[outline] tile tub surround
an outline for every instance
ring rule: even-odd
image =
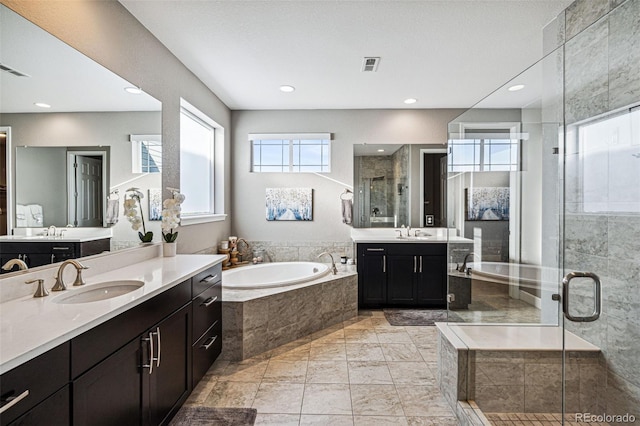
[[[223,344],[222,358],[230,360],[243,360],[355,317],[357,313],[357,276],[355,266],[338,265],[338,275],[329,274],[309,282],[284,287],[250,290],[236,290],[224,288],[224,272],[222,294]]]
[[[324,252],[330,252],[337,263],[341,256],[354,257],[353,248],[353,243],[350,241],[249,241],[251,251],[262,251],[267,254],[268,261],[273,262],[302,261],[310,261],[314,262],[318,261],[318,255]],[[328,258],[323,258],[322,262],[326,262]]]
[[[131,264],[125,264],[121,257],[117,259],[123,263],[117,263],[113,256],[107,255],[92,260],[91,264],[97,269],[87,269],[86,284],[81,287],[69,286],[65,292],[51,292],[50,296],[33,299],[32,295],[35,284],[25,285],[23,281],[33,278],[29,275],[39,275],[46,280],[47,289],[53,284],[52,275],[56,268],[47,267],[35,272],[20,274],[12,278],[29,290],[29,295],[3,302],[0,306],[2,314],[2,326],[0,330],[0,375],[21,364],[69,340],[183,282],[189,278],[224,260],[224,256],[216,255],[180,255],[170,258],[162,257],[158,248],[158,256]],[[122,280],[139,280],[145,282],[142,287],[125,295],[105,300],[87,303],[67,304],[54,303],[57,297],[70,295],[78,291],[86,290],[96,283]],[[135,252],[128,255],[132,257],[141,253]],[[153,246],[148,248],[153,252]]]
[[[562,408],[562,330],[557,327],[498,326],[461,326],[438,323],[438,372],[436,376],[443,396],[454,410],[462,400],[474,401],[482,411],[494,413],[538,413],[560,412]],[[598,412],[598,384],[602,379],[603,372],[601,366],[602,356],[598,348],[571,333],[566,331],[567,355],[566,373],[567,381],[567,412]],[[458,417],[464,413],[457,409]]]

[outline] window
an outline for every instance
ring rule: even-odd
[[[130,140],[132,144],[132,173],[160,173],[162,170],[162,146],[161,135],[130,135]]]
[[[515,135],[508,129],[465,129],[465,139],[449,139],[449,172],[485,171],[519,171],[519,155],[520,139],[513,138],[521,135]]]
[[[330,172],[330,164],[331,148],[330,144],[331,134],[250,134],[249,139],[252,145],[251,172],[260,172],[301,173],[308,172]]]
[[[186,197],[182,207],[182,223],[187,224],[215,220],[219,220],[224,218],[222,205],[224,197],[223,192],[223,162],[224,129],[203,113],[184,100],[181,100],[180,129],[180,190]]]

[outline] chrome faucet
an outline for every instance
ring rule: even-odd
[[[66,286],[63,280],[63,276],[64,268],[69,264],[73,265],[76,269],[77,273],[73,286],[80,286],[86,284],[82,276],[82,270],[88,268],[75,259],[70,259],[63,261],[57,272],[55,285],[50,289],[53,291],[61,291],[66,290]]]
[[[476,255],[472,252],[471,252],[467,254],[466,254],[463,261],[462,265],[457,267],[456,269],[460,272],[465,273],[468,275],[470,274],[471,270],[471,268],[466,267],[468,259],[470,256],[474,256]]]
[[[335,275],[336,275],[338,271],[332,255],[328,252],[323,252],[317,256],[319,258],[325,254],[330,256],[331,260],[331,265],[332,263],[331,270],[334,276]]]
[[[53,225],[50,225],[47,231],[47,236],[50,236],[55,237],[56,235],[57,228]]]
[[[6,271],[10,271],[15,265],[18,265],[20,271],[21,270],[28,270],[28,266],[23,260],[19,259],[11,259],[5,263],[2,267],[2,269]]]

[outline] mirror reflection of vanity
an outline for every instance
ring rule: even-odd
[[[354,228],[399,228],[403,225],[414,228],[434,226],[438,227],[445,226],[446,202],[445,196],[446,174],[446,149],[439,145],[413,144],[355,144],[354,149],[354,189],[353,224]]]
[[[145,93],[132,94],[124,90],[136,87],[75,50],[4,6],[0,5],[0,36],[3,66],[11,69],[0,72],[0,137],[3,164],[0,182],[0,256],[3,265],[7,256],[20,255],[28,252],[26,244],[37,245],[36,251],[45,251],[47,256],[29,256],[30,265],[58,262],[64,258],[41,248],[54,243],[60,246],[93,242],[93,250],[81,250],[79,244],[72,257],[84,256],[108,250],[115,250],[139,245],[138,237],[122,214],[122,204],[127,188],[138,187],[145,196],[142,203],[148,230],[160,233],[160,224],[147,220],[149,191],[161,189],[161,167],[145,170],[139,168],[140,158],[151,158],[143,140],[147,137],[159,142],[161,130],[161,103]],[[107,217],[107,206],[110,200],[117,203],[117,218]],[[50,104],[48,108],[38,107],[36,103]],[[157,159],[160,165],[161,149]],[[49,227],[55,228],[52,236]]]

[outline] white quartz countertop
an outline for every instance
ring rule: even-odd
[[[351,238],[353,242],[358,243],[473,243],[473,240],[456,236],[455,229],[439,228],[416,228],[407,230],[406,228],[353,228],[351,231]],[[398,237],[398,229],[403,235]]]
[[[14,243],[18,242],[27,243],[41,242],[39,243],[50,242],[58,243],[61,242],[82,242],[93,241],[107,238],[111,238],[111,236],[92,236],[88,235],[70,236],[51,236],[33,235],[29,236],[23,235],[14,235],[10,236],[0,236],[0,242],[10,242]]]
[[[132,308],[214,265],[223,261],[227,257],[220,255],[178,255],[174,257],[158,257],[87,278],[87,285],[80,287],[71,287],[63,292],[50,292],[49,297],[35,298],[28,296],[0,303],[0,375],[33,358]],[[106,300],[74,304],[55,304],[55,299],[87,288],[93,284],[117,280],[139,280],[145,283],[141,288],[129,293]],[[48,290],[53,284],[52,279],[44,284]]]
[[[432,236],[405,237],[381,236],[372,235],[370,236],[361,236],[356,238],[352,237],[352,240],[356,243],[446,243],[450,242],[465,243],[472,243],[473,240],[460,237]]]

